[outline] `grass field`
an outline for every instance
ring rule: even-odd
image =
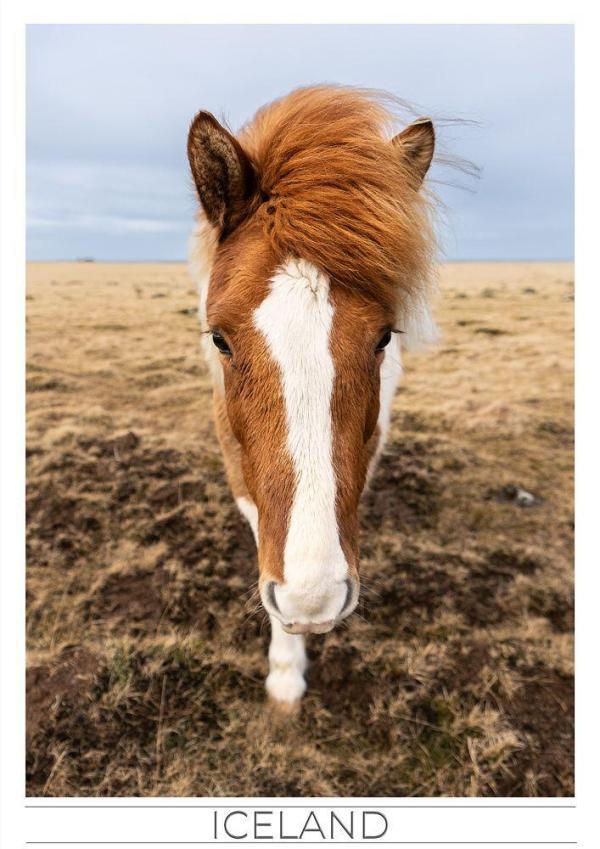
[[[299,716],[281,721],[264,706],[268,629],[262,615],[253,615],[248,590],[257,577],[252,537],[229,497],[211,418],[210,386],[200,355],[195,292],[183,265],[71,264],[31,264],[28,269],[28,673],[28,794],[33,795],[120,795],[561,796],[573,794],[573,380],[573,267],[568,264],[469,264],[444,266],[437,314],[444,337],[437,349],[405,357],[406,375],[396,402],[391,438],[362,510],[362,569],[367,589],[363,606],[347,627],[309,641],[309,689]],[[536,496],[530,506],[519,504],[518,486]]]

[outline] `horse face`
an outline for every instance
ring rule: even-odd
[[[295,257],[277,265],[251,229],[241,229],[219,250],[206,302],[207,345],[211,345],[215,372],[221,370],[226,416],[240,448],[244,480],[258,512],[258,555],[261,597],[265,607],[290,633],[325,632],[354,610],[359,596],[357,508],[370,461],[376,451],[381,433],[378,424],[382,386],[387,398],[399,368],[399,353],[390,315],[381,307],[332,282],[312,265]]]
[[[204,288],[204,324],[215,381],[239,456],[245,485],[255,508],[261,596],[265,609],[291,633],[325,632],[354,610],[359,594],[357,506],[371,459],[376,452],[400,367],[394,323],[399,288],[409,293],[428,264],[427,230],[418,191],[433,154],[433,130],[430,120],[416,122],[389,142],[379,134],[386,114],[365,95],[348,93],[333,100],[325,89],[297,93],[297,106],[276,105],[272,116],[258,115],[256,129],[236,139],[208,113],[198,113],[189,131],[188,152],[192,173],[202,206],[210,247],[198,277],[211,281]],[[277,115],[284,116],[280,135]]]

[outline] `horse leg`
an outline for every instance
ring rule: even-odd
[[[306,689],[304,675],[307,665],[304,636],[286,633],[278,620],[270,616],[272,633],[269,651],[269,672],[266,682],[266,688],[270,697],[280,708],[290,711],[297,706]]]

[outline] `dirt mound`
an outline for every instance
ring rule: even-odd
[[[522,684],[513,697],[507,700],[505,710],[511,722],[522,733],[523,747],[512,755],[508,764],[505,779],[498,784],[499,795],[553,795],[556,787],[571,784],[570,765],[574,761],[574,695],[572,678],[536,667],[524,671]]]
[[[252,678],[232,665],[212,660],[197,645],[194,650],[184,647],[161,653],[120,649],[102,662],[80,653],[63,653],[51,670],[42,665],[28,672],[28,685],[34,692],[44,692],[43,700],[34,697],[28,708],[30,720],[30,752],[46,752],[43,758],[32,754],[29,761],[30,793],[43,793],[45,784],[52,775],[51,766],[58,752],[63,764],[61,783],[67,791],[89,792],[96,784],[98,775],[103,774],[112,794],[126,793],[143,782],[144,791],[160,770],[163,760],[183,732],[197,735],[200,740],[218,732],[226,723],[230,701],[242,697],[250,702],[262,696],[262,687]]]
[[[30,741],[47,722],[52,713],[61,705],[68,705],[71,711],[81,710],[91,695],[91,690],[100,666],[98,658],[83,647],[64,647],[51,664],[46,664],[27,669],[27,736]]]
[[[60,556],[61,562],[76,572],[86,567],[90,558],[97,559],[99,551],[104,552],[102,570],[95,572],[92,595],[84,601],[85,618],[112,624],[125,623],[135,633],[157,624],[166,615],[172,623],[214,626],[215,616],[237,600],[255,579],[255,553],[251,532],[234,506],[217,461],[213,475],[193,456],[171,449],[155,449],[145,445],[137,434],[129,432],[107,440],[80,439],[61,453],[55,451],[50,458],[38,457],[39,469],[35,485],[30,483],[28,497],[28,518],[31,570]],[[137,563],[114,560],[114,542],[128,540],[138,548]],[[29,611],[35,616],[34,598]],[[152,555],[159,544],[160,554]]]
[[[362,512],[364,531],[370,534],[393,526],[397,532],[412,526],[434,527],[439,507],[441,488],[440,475],[433,463],[434,455],[438,445],[431,440],[407,439],[390,443],[381,457],[373,478],[363,499]]]

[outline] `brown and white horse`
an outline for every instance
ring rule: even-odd
[[[253,530],[258,549],[260,597],[273,625],[266,688],[273,699],[288,707],[305,693],[305,633],[325,633],[354,611],[359,597],[358,501],[386,436],[394,391],[401,372],[400,348],[434,333],[429,307],[433,239],[428,204],[421,187],[435,150],[432,121],[422,118],[392,138],[387,96],[333,85],[299,89],[260,110],[236,137],[205,111],[195,116],[188,136],[188,157],[202,209],[192,241],[191,270],[199,286],[205,352],[213,378],[216,427],[233,496]]]

